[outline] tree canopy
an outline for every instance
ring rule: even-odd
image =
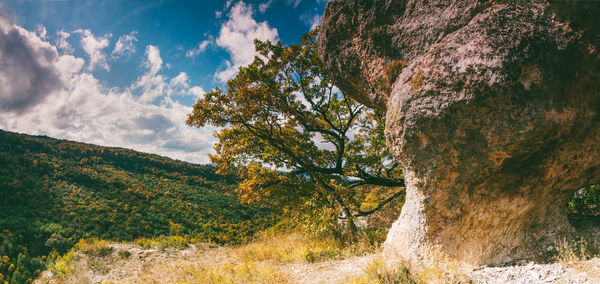
[[[218,127],[216,153],[210,157],[221,173],[235,173],[243,179],[238,188],[239,195],[246,203],[268,199],[279,204],[304,204],[306,208],[318,209],[331,208],[339,218],[350,220],[354,217],[369,215],[403,194],[402,169],[386,149],[384,132],[385,116],[379,111],[367,108],[343,93],[335,87],[330,77],[325,71],[317,55],[316,31],[303,36],[301,44],[287,46],[277,43],[254,41],[258,55],[250,65],[241,68],[236,77],[227,82],[227,90],[217,89],[207,93],[197,101],[187,121],[189,125],[199,127],[210,125]]]

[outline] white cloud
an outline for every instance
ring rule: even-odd
[[[313,30],[318,26],[319,26],[321,22],[321,17],[323,17],[319,14],[317,14],[315,15],[309,19],[309,23],[311,28],[311,30]]]
[[[112,52],[112,56],[115,57],[120,57],[130,55],[134,53],[135,51],[135,42],[138,41],[137,36],[136,38],[137,32],[138,31],[132,31],[131,33],[122,35],[119,38]]]
[[[109,71],[110,69],[107,60],[106,55],[101,51],[109,45],[109,38],[111,35],[109,34],[102,37],[96,37],[92,34],[90,30],[83,30],[79,29],[74,32],[81,34],[81,42],[83,49],[88,55],[90,59],[88,66],[88,70],[91,71],[99,67]]]
[[[190,89],[189,82],[189,76],[184,72],[180,72],[178,75],[170,80],[167,88],[166,93],[168,96],[177,95],[187,95],[188,91],[189,87]]]
[[[230,8],[233,3],[233,0],[227,0],[225,4],[224,5],[222,10],[218,10],[215,12],[215,16],[217,19],[221,18],[222,14]]]
[[[45,27],[45,26],[39,24],[37,25],[36,26],[36,34],[40,39],[45,40],[47,37],[47,31]]]
[[[202,96],[206,93],[202,88],[198,86],[195,86],[191,88],[190,87],[189,92],[192,96],[193,95],[198,98]]]
[[[72,74],[79,72],[82,68],[85,62],[83,59],[75,57],[71,55],[62,55],[57,60],[54,65],[58,69],[63,81],[64,82],[68,81]]]
[[[185,56],[189,58],[194,57],[195,57],[199,54],[205,51],[212,42],[209,38],[208,40],[205,40],[199,43],[197,47],[186,51],[186,52]]]
[[[149,45],[146,49],[146,54],[147,58],[144,65],[148,70],[148,72],[138,78],[130,87],[131,91],[141,90],[138,101],[145,103],[151,103],[160,98],[162,99],[176,95],[180,96],[184,96],[188,95],[197,96],[197,94],[202,88],[198,86],[194,86],[190,87],[190,80],[188,74],[184,72],[181,72],[170,80],[162,75],[157,73],[161,70],[162,60],[160,53],[159,48],[155,46]]]
[[[37,32],[31,32],[11,23],[5,15],[0,14],[0,113],[22,113],[29,110],[36,105],[42,102],[54,93],[59,91],[65,83],[61,72],[75,69],[57,66],[60,65],[66,65],[59,55],[56,48],[39,37],[45,35],[45,29],[38,27]]]
[[[69,54],[74,52],[74,50],[67,40],[70,36],[70,33],[63,31],[65,30],[59,30],[61,31],[57,31],[57,38],[55,42],[56,46],[60,49],[65,53]]]
[[[188,82],[189,80],[189,76],[184,72],[180,72],[177,76],[171,79],[170,84],[170,85],[175,86],[179,86],[184,88],[188,88],[189,86]]]
[[[33,134],[42,134],[54,137],[102,145],[124,147],[167,156],[178,159],[201,163],[208,162],[207,154],[212,152],[213,140],[212,136],[213,128],[204,128],[200,129],[188,127],[185,122],[188,113],[192,111],[191,107],[185,106],[166,98],[157,105],[140,102],[130,92],[108,89],[89,73],[78,73],[72,77],[67,89],[53,96],[53,104],[40,104],[32,111],[20,116],[9,116],[0,113],[0,128]]]
[[[265,13],[268,8],[272,5],[273,1],[274,0],[269,0],[269,1],[259,4],[259,9],[260,13]]]
[[[225,62],[227,68],[215,74],[215,78],[222,82],[224,82],[234,77],[239,67],[251,63],[256,54],[254,46],[254,39],[276,41],[278,37],[277,29],[270,27],[266,21],[259,23],[254,21],[252,7],[241,1],[233,6],[229,14],[229,19],[221,27],[219,36],[216,41],[217,45],[227,50],[232,60]]]
[[[139,98],[140,102],[149,103],[166,94],[165,89],[167,86],[166,79],[161,75],[157,74],[160,70],[162,66],[162,59],[160,55],[160,51],[157,46],[149,45],[146,48],[146,58],[144,65],[148,70],[148,72],[141,76],[137,81],[132,84],[131,89],[135,90],[137,89],[141,89],[142,93]]]
[[[148,45],[145,52],[147,59],[145,63],[145,66],[150,69],[151,73],[155,74],[161,69],[162,63],[163,62],[161,57],[159,48],[157,46],[149,45]]]
[[[209,162],[207,154],[212,152],[214,128],[205,127],[200,129],[189,127],[185,124],[187,114],[193,111],[191,107],[182,105],[164,94],[156,104],[149,103],[134,95],[130,88],[121,89],[103,85],[95,76],[83,68],[85,60],[69,55],[59,55],[56,47],[43,40],[36,34],[12,24],[0,14],[0,56],[3,60],[0,64],[0,106],[10,111],[0,111],[0,129],[38,135],[47,135],[53,137],[102,145],[124,147],[146,152],[154,153],[192,162],[205,163]],[[157,47],[147,47],[147,75],[157,81],[162,81],[166,90],[172,89],[183,94],[193,94],[202,88],[198,86],[190,87],[189,77],[184,72],[173,78],[167,78],[159,74],[162,61]],[[9,52],[1,46],[11,43],[19,46],[18,52]],[[20,101],[27,103],[27,111],[11,111],[20,109]],[[26,78],[27,84],[22,84],[18,78]],[[31,76],[38,73],[48,73],[44,76]],[[18,101],[25,94],[24,100]],[[15,89],[7,92],[7,88]]]

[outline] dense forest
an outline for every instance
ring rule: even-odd
[[[49,259],[67,251],[82,238],[95,238],[118,241],[129,241],[144,237],[148,238],[167,235],[180,235],[197,242],[238,243],[246,241],[256,232],[273,224],[275,218],[271,210],[264,206],[242,204],[230,193],[237,183],[234,177],[217,175],[213,166],[191,164],[151,154],[142,153],[127,149],[104,147],[44,137],[29,136],[0,130],[0,283],[21,283],[31,281],[47,264]]]

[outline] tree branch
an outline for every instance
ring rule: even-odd
[[[376,212],[381,209],[387,204],[394,200],[396,198],[404,194],[405,190],[403,188],[402,190],[397,192],[382,202],[376,207],[373,209],[366,211],[358,211],[358,213],[353,216],[356,217],[367,216]]]

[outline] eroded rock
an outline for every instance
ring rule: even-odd
[[[461,0],[456,1],[334,0],[327,4],[319,35],[319,50],[323,61],[341,89],[365,104],[387,110],[386,133],[389,147],[405,169],[407,198],[400,217],[391,230],[385,244],[385,253],[417,265],[442,256],[475,265],[496,264],[534,256],[573,231],[566,217],[565,206],[568,199],[579,188],[600,182],[600,21],[594,15],[600,14],[600,4],[592,1],[491,1]]]

